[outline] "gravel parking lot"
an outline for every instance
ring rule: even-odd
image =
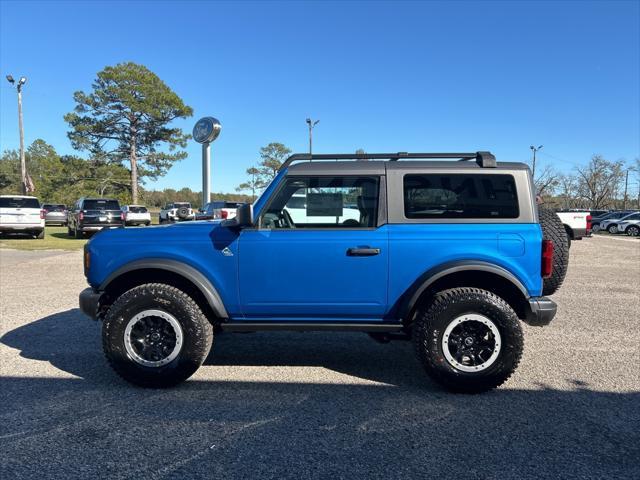
[[[19,252],[0,248],[0,477],[5,478],[417,478],[640,478],[640,240],[600,236],[573,243],[566,286],[555,296],[560,312],[549,328],[526,328],[525,354],[516,375],[499,390],[478,396],[450,395],[431,383],[418,365],[409,342],[377,344],[363,334],[299,333],[224,334],[219,336],[206,363],[190,381],[173,390],[144,390],[127,385],[115,376],[101,354],[100,325],[84,317],[77,308],[77,294],[85,286],[80,252]]]

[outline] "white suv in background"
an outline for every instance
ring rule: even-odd
[[[125,226],[134,225],[142,225],[149,226],[151,223],[151,214],[145,206],[139,205],[124,205],[121,210],[124,214]]]
[[[160,223],[182,221],[189,221],[195,219],[195,214],[189,202],[175,202],[166,205],[160,212],[159,217]]]
[[[230,219],[235,218],[238,202],[226,201],[211,201],[213,202],[206,203],[205,206],[196,213],[196,220],[226,219]]]
[[[45,216],[39,201],[36,197],[15,195],[17,196],[3,195],[0,198],[0,233],[8,232],[29,234],[39,239],[43,239],[45,232]]]

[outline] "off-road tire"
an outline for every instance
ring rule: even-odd
[[[119,376],[131,383],[139,386],[153,388],[164,388],[173,386],[189,378],[202,364],[210,351],[213,340],[213,327],[194,300],[188,295],[177,288],[165,284],[151,283],[138,286],[121,295],[109,309],[104,319],[102,333],[103,351],[109,363]],[[136,314],[149,309],[161,310],[170,314],[179,322],[183,335],[183,343],[178,355],[171,362],[159,367],[148,367],[140,364],[133,360],[126,350],[124,337],[127,324]]]
[[[44,229],[38,232],[34,235],[36,239],[44,239],[45,237],[45,231]]]
[[[539,219],[543,234],[544,240],[550,240],[553,244],[553,268],[552,275],[548,278],[543,279],[543,295],[551,295],[559,289],[565,278],[568,269],[569,259],[569,239],[563,223],[555,212],[551,210],[543,208],[539,208]]]
[[[524,346],[523,334],[519,320],[513,309],[501,298],[490,292],[476,288],[462,287],[442,291],[436,294],[431,303],[417,313],[413,326],[412,338],[417,356],[428,374],[432,379],[453,392],[474,394],[490,390],[503,384],[515,371],[521,358]],[[452,366],[445,357],[442,347],[442,340],[446,328],[456,317],[472,313],[482,315],[491,320],[498,329],[501,337],[501,350],[494,363],[484,370],[477,372],[464,372]]]

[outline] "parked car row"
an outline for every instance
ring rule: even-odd
[[[611,234],[615,234],[619,233],[634,236],[640,235],[640,212],[633,210],[626,210],[624,211],[617,211],[609,212],[593,219],[593,232],[606,231]]]

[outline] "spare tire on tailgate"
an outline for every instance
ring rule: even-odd
[[[186,219],[189,215],[189,209],[186,207],[180,207],[177,212],[178,217],[182,219]]]
[[[543,295],[550,295],[556,292],[560,287],[565,277],[568,268],[569,258],[569,240],[563,224],[557,214],[552,210],[543,208],[539,208],[539,221],[542,229],[543,239],[550,240],[553,244],[553,271],[551,277],[543,279]]]

